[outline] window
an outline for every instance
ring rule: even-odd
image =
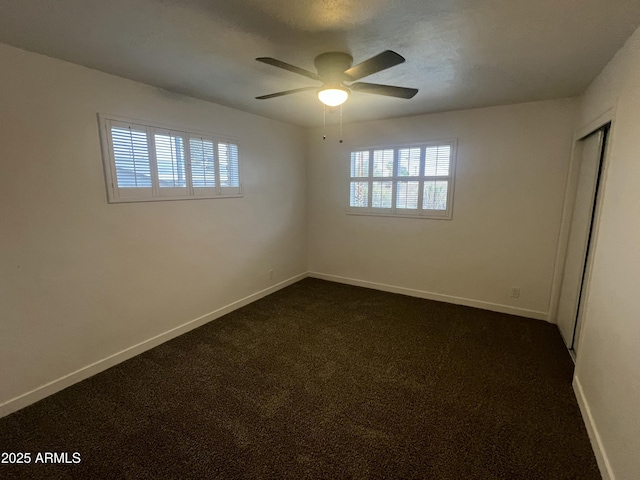
[[[405,146],[361,149],[351,152],[350,161],[349,212],[361,214],[411,216],[425,218],[451,218],[452,206],[456,141],[447,141]]]
[[[154,125],[142,124],[137,122],[99,115],[103,147],[103,154],[109,203],[121,202],[230,197],[242,195],[239,167],[238,144],[236,140]]]

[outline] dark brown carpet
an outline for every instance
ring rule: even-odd
[[[235,479],[600,479],[599,473],[571,386],[573,365],[555,326],[544,322],[316,280],[306,279],[0,420],[0,450],[10,452],[80,452],[81,464],[0,466],[0,478],[158,479],[179,478]]]

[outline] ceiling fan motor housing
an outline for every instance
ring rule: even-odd
[[[350,77],[344,73],[347,70],[353,65],[353,59],[350,54],[341,52],[328,52],[317,56],[314,61],[314,64],[319,75],[324,83],[327,84],[335,83],[339,84],[344,81],[351,81]]]

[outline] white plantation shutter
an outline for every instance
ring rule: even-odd
[[[453,167],[452,153],[453,143],[447,144],[425,146],[424,169],[424,179],[422,195],[422,214],[441,215],[450,215],[451,192],[450,185],[452,181],[451,174]]]
[[[358,152],[351,152],[351,177],[355,178],[362,177],[369,177],[369,151],[360,151]]]
[[[406,209],[417,210],[418,206],[418,201],[419,181],[397,181],[396,208],[406,210]]]
[[[393,176],[394,160],[394,149],[387,149],[383,150],[373,150],[373,177],[389,177]]]
[[[149,156],[145,131],[137,130],[130,127],[126,128],[112,127],[111,131],[112,135],[118,187],[120,188],[143,187],[152,187],[150,171]]]
[[[420,174],[420,162],[421,148],[400,148],[398,151],[398,176],[407,176],[418,177]]]
[[[420,161],[422,148],[418,147],[411,147],[409,148],[399,148],[397,155],[397,176],[403,179],[397,181],[395,209],[397,214],[414,214],[418,213],[418,209],[420,182]]]
[[[238,145],[233,143],[225,142],[220,142],[218,145],[218,159],[219,183],[222,190],[235,191],[239,191],[240,183],[239,176],[238,153]]]
[[[186,187],[186,171],[184,155],[184,138],[170,134],[161,134],[155,133],[155,145],[157,168],[160,188],[182,187]]]
[[[196,138],[192,136],[189,140],[190,160],[193,191],[195,196],[215,195],[217,183],[215,171],[215,143],[212,139],[208,139],[201,136]]]
[[[350,208],[360,209],[369,207],[369,182],[361,180],[370,177],[370,163],[369,159],[370,155],[370,151],[351,152],[350,167],[350,175],[349,204]]]
[[[424,182],[423,193],[423,203],[422,208],[425,210],[437,210],[446,211],[447,207],[448,191],[448,181],[441,181],[429,180]]]
[[[151,175],[150,156],[148,144],[146,127],[137,125],[117,124],[110,124],[110,143],[113,154],[113,163],[112,168],[115,174],[111,180],[112,191],[116,191],[122,198],[136,198],[151,197],[153,184]]]
[[[351,207],[355,207],[360,208],[368,207],[369,203],[368,199],[369,187],[369,182],[351,182],[350,187],[350,203]]]
[[[175,129],[137,123],[99,115],[109,202],[144,201],[199,198],[215,198],[225,196],[242,196],[242,185],[240,175],[238,142]]]
[[[393,191],[393,181],[372,181],[372,207],[378,209],[392,209]]]
[[[160,132],[156,130],[154,134],[154,141],[158,181],[159,193],[160,196],[179,196],[188,194],[185,152],[185,137],[170,131]]]
[[[394,174],[396,153],[393,149],[375,149],[372,153],[373,162],[372,167],[372,174],[370,212],[388,213],[392,211],[393,201],[393,182],[392,178]]]
[[[434,146],[430,146],[426,147],[425,158],[425,167],[424,176],[448,176],[450,168],[451,145],[438,145]]]
[[[427,218],[451,218],[455,164],[455,140],[451,141],[404,146],[356,150],[350,155],[349,212],[376,215],[396,215]]]

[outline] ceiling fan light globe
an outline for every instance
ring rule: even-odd
[[[349,95],[349,90],[342,88],[325,88],[318,91],[318,97],[320,101],[326,105],[331,107],[338,106],[342,104],[348,99]]]

